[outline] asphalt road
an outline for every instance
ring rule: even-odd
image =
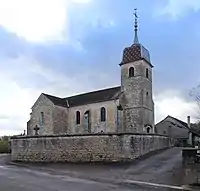
[[[181,187],[184,184],[181,157],[181,148],[171,148],[155,155],[150,156],[137,162],[127,164],[103,165],[91,164],[93,165],[85,164],[63,164],[29,165],[26,166],[13,164],[9,163],[9,157],[5,155],[0,156],[0,191],[19,191],[23,190],[30,191],[92,191],[131,191],[135,190],[139,191],[152,190],[162,190],[160,191],[168,190],[182,190]]]

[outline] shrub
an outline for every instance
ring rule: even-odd
[[[0,142],[0,153],[10,153],[10,148],[8,140],[5,140],[1,139]]]

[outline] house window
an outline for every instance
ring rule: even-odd
[[[41,115],[40,118],[41,126],[44,125],[44,112],[41,112],[40,115]]]
[[[146,70],[146,78],[149,78],[149,71],[147,67]]]
[[[146,92],[146,96],[148,96],[148,92]]]
[[[80,124],[80,111],[76,111],[76,124]]]
[[[133,77],[134,75],[134,69],[135,68],[131,67],[129,69],[129,77]]]
[[[101,115],[100,118],[101,116],[101,121],[106,121],[106,110],[103,106],[101,109]]]

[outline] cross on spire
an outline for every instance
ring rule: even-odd
[[[135,20],[134,27],[135,34],[134,37],[134,44],[139,44],[138,35],[137,33],[138,29],[138,19],[137,12],[137,8],[135,8],[134,11]]]

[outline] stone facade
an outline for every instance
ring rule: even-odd
[[[23,137],[15,137],[11,138],[12,156],[12,161],[37,162],[112,162],[129,161],[139,157],[152,151],[170,147],[173,146],[173,141],[168,137],[150,134],[151,135],[141,134],[98,134],[92,135],[55,136]]]
[[[120,64],[121,68],[121,86],[105,89],[65,98],[61,98],[46,94],[42,94],[38,99],[32,108],[31,117],[27,124],[27,128],[28,136],[22,137],[13,137],[11,140],[12,156],[12,160],[17,161],[46,162],[76,162],[80,161],[85,162],[98,162],[102,161],[107,162],[124,161],[128,161],[155,150],[166,148],[172,146],[173,144],[170,138],[154,134],[154,106],[152,94],[152,70],[153,66],[151,65],[149,52],[137,41],[132,45],[124,49],[122,61]],[[39,127],[39,137],[34,131],[35,127]]]
[[[110,98],[109,100],[96,102],[87,104],[81,104],[74,106],[67,106],[67,104],[63,106],[56,105],[43,94],[40,96],[32,108],[32,111],[30,119],[27,125],[27,129],[28,135],[34,135],[34,130],[35,126],[39,126],[39,135],[62,134],[73,134],[104,133],[115,133],[119,132],[124,133],[154,133],[154,106],[152,94],[152,68],[150,64],[144,60],[139,60],[121,65],[121,90],[119,89],[115,96]],[[102,107],[104,107],[106,112],[106,120],[102,122],[100,119],[100,112]],[[80,124],[76,124],[76,111],[80,112]],[[134,67],[134,76],[129,77],[129,67]],[[41,124],[41,116],[42,112],[44,116],[44,124]],[[85,119],[85,113],[88,112],[87,121]],[[146,76],[146,70],[148,70],[148,76]],[[122,109],[118,109],[120,105]],[[63,100],[59,98],[55,98],[58,99]],[[67,103],[67,98],[65,101]]]
[[[69,118],[69,109],[67,108],[62,107],[58,106],[54,106],[52,114],[53,124],[53,134],[64,134],[70,131]]]
[[[69,121],[70,127],[74,127],[70,129],[70,133],[74,134],[101,133],[113,133],[118,132],[119,125],[117,123],[119,117],[120,119],[120,115],[117,115],[117,106],[118,100],[112,100],[110,101],[102,102],[85,105],[69,108]],[[89,124],[90,126],[90,132],[89,132],[87,124],[84,120],[84,113],[89,110],[90,114]],[[100,120],[101,114],[100,112],[102,107],[104,107],[106,111],[106,119],[107,120],[103,121]],[[80,124],[76,124],[76,112],[79,111],[80,113]]]
[[[41,95],[37,100],[34,105],[33,105],[30,119],[28,123],[27,131],[28,135],[34,135],[34,129],[36,125],[40,128],[39,132],[41,133],[39,134],[44,134],[48,135],[49,134],[53,134],[54,130],[53,123],[53,117],[52,119],[53,114],[54,104],[42,94]],[[45,113],[44,114],[44,124],[41,124],[41,112]]]
[[[149,132],[154,132],[154,105],[152,95],[152,68],[147,62],[143,60],[138,60],[140,61],[136,61],[122,65],[121,68],[121,86],[123,94],[121,99],[121,103],[124,110],[123,118],[124,126],[124,132],[135,133],[139,133],[146,132],[146,127],[151,126]],[[134,68],[134,76],[130,77],[129,74],[129,68]],[[146,75],[146,70],[148,70],[148,78]]]
[[[34,129],[37,125],[39,128],[39,134],[44,135],[60,134],[67,133],[69,128],[68,121],[68,109],[66,108],[54,105],[53,103],[42,94],[41,95],[35,103],[32,108],[32,111],[30,119],[27,126],[27,134],[30,135],[34,135],[35,133]],[[43,114],[43,123],[42,120],[42,112]]]
[[[167,117],[155,125],[156,131],[156,133],[163,135],[169,136],[175,138],[188,138],[189,130],[187,127],[187,123],[181,121],[176,119],[177,118],[170,117],[172,116],[167,116]]]
[[[34,135],[35,132],[34,129],[36,125],[39,127],[39,132],[38,130],[39,135],[43,135],[74,134],[78,134],[99,133],[112,133],[121,132],[120,128],[121,126],[123,113],[117,109],[119,101],[118,99],[104,102],[100,102],[91,104],[77,106],[75,107],[67,108],[55,105],[50,101],[42,94],[36,102],[32,108],[31,118],[27,126],[27,135]],[[90,120],[89,118],[90,132],[86,124],[84,121],[84,114],[86,111],[90,111]],[[106,111],[106,120],[101,122],[100,117],[100,112],[102,107],[104,107]],[[80,113],[80,124],[76,124],[76,113],[78,110]],[[45,113],[44,114],[44,124],[41,124],[41,112]]]
[[[121,86],[83,94],[66,98],[59,98],[54,96],[42,94],[32,109],[32,114],[27,126],[28,135],[33,135],[33,130],[35,126],[40,126],[39,135],[60,134],[72,134],[109,133],[154,133],[154,106],[152,92],[152,69],[153,67],[150,61],[150,55],[147,49],[137,42],[137,43],[125,48],[123,52],[122,62],[120,63],[121,71]],[[104,121],[100,120],[100,112],[102,107],[104,107],[106,112],[106,120]],[[40,125],[41,112],[43,112],[45,124]],[[80,123],[76,123],[76,112],[80,112]],[[130,76],[130,71],[131,67],[133,70],[132,76]]]

